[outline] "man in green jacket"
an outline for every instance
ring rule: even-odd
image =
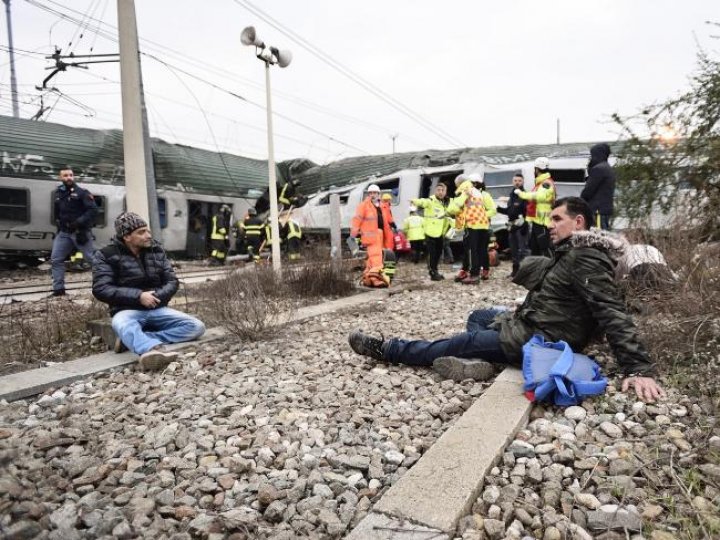
[[[449,228],[447,220],[447,209],[449,202],[447,198],[447,187],[444,183],[440,182],[436,186],[434,195],[429,198],[413,199],[410,203],[419,208],[423,208],[425,241],[428,254],[428,268],[431,280],[436,281],[444,279],[443,275],[439,273],[438,268],[439,261],[443,251],[443,244],[444,236]]]
[[[549,228],[550,238],[555,248],[554,258],[529,257],[524,260],[513,282],[523,285],[530,291],[522,305],[514,312],[494,310],[478,310],[470,314],[467,323],[467,332],[432,342],[419,340],[413,341],[394,338],[386,340],[376,339],[355,330],[349,337],[350,345],[356,353],[392,363],[432,366],[435,359],[454,356],[459,366],[448,365],[448,371],[462,369],[463,359],[480,359],[494,363],[521,365],[522,347],[535,333],[550,341],[564,340],[577,352],[581,352],[598,331],[604,333],[625,376],[622,387],[625,392],[632,386],[640,398],[651,402],[665,394],[654,379],[655,369],[638,337],[635,327],[616,286],[614,275],[615,262],[621,253],[622,245],[614,236],[603,231],[589,231],[593,218],[586,202],[576,196],[557,200],[551,211]]]

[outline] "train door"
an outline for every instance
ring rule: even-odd
[[[441,182],[446,183],[447,189],[448,197],[452,199],[455,195],[455,178],[464,171],[458,170],[453,170],[455,171],[442,172],[438,172],[430,174],[425,174],[421,175],[421,181],[419,197],[422,198],[427,198],[434,194],[437,184]]]
[[[204,258],[210,255],[210,238],[212,230],[212,218],[219,210],[223,203],[221,202],[216,202],[193,200],[188,200],[188,217],[187,248],[188,256],[192,258]],[[233,204],[227,204],[232,208]]]

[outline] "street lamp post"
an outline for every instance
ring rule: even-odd
[[[272,253],[273,269],[277,274],[281,271],[280,248],[279,217],[277,199],[277,191],[276,172],[274,156],[270,72],[270,66],[276,64],[282,68],[287,67],[293,58],[289,50],[280,50],[274,47],[268,46],[258,37],[253,26],[243,29],[241,36],[241,41],[243,45],[256,47],[256,57],[265,63],[267,128],[269,183],[270,221],[272,240]]]

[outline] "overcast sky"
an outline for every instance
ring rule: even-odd
[[[266,43],[293,51],[292,65],[271,70],[275,117],[277,160],[305,156],[321,164],[352,155],[391,153],[395,139],[396,151],[507,144],[554,143],[557,117],[561,122],[561,142],[615,140],[618,132],[608,120],[612,112],[631,113],[646,104],[674,95],[686,87],[700,45],[718,55],[720,28],[704,21],[720,21],[720,1],[714,0],[487,1],[366,0],[359,2],[321,0],[148,0],[135,2],[142,51],[159,58],[141,57],[151,134],[164,140],[260,158],[266,157],[264,69],[251,48],[240,45],[241,29],[252,24]],[[50,71],[42,53],[51,53],[55,45],[77,54],[117,52],[116,33],[116,0],[11,0],[22,117],[29,118],[39,110],[41,92],[34,89]],[[69,68],[49,82],[66,96],[45,95],[46,120],[76,126],[98,128],[121,127],[119,64],[93,64],[86,69]],[[420,120],[415,121],[314,56],[289,33],[401,103]],[[11,114],[7,38],[3,19],[0,59],[0,114]],[[87,28],[60,15],[80,20],[87,13]],[[263,19],[265,13],[282,31]],[[244,102],[227,92],[248,98]]]

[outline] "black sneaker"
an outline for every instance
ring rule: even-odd
[[[437,273],[432,273],[434,274],[430,274],[430,277],[431,281],[440,281],[444,279],[441,275]]]
[[[494,368],[492,364],[483,360],[475,359],[467,359],[448,356],[435,359],[433,363],[433,369],[446,379],[451,379],[457,382],[467,379],[472,379],[478,381],[485,381],[491,378],[494,373]]]
[[[65,289],[60,289],[56,290],[53,290],[51,296],[55,297],[64,296],[66,295],[66,293]]]
[[[361,331],[357,330],[350,333],[348,341],[353,351],[360,355],[367,356],[380,361],[384,360],[383,345],[385,340],[374,338],[366,335]]]

